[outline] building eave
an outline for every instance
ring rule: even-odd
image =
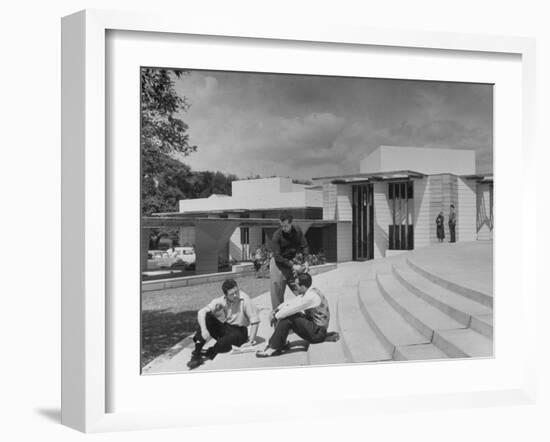
[[[180,216],[156,216],[142,217],[142,228],[177,227],[194,226],[198,223],[219,224],[223,224],[230,223],[235,224],[235,227],[279,227],[281,221],[277,218],[212,218],[190,217],[185,214],[177,214]],[[295,219],[292,221],[298,224],[303,223],[307,223],[314,227],[321,227],[327,225],[335,224],[342,221],[314,219]],[[351,223],[351,221],[346,221],[346,223]]]
[[[385,181],[406,180],[413,178],[423,178],[427,175],[419,172],[408,170],[398,170],[396,171],[384,171],[373,173],[360,173],[356,174],[335,176],[319,177],[313,178],[314,181],[330,181],[336,184],[354,184]]]

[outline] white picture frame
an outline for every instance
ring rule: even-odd
[[[108,89],[106,78],[106,36],[109,31],[136,31],[168,34],[217,36],[223,38],[265,39],[290,42],[335,43],[341,45],[368,45],[383,48],[424,49],[476,53],[480,58],[485,54],[508,54],[521,57],[522,88],[521,155],[523,161],[522,174],[527,177],[534,166],[535,45],[533,40],[525,38],[367,29],[317,24],[298,27],[285,23],[217,22],[199,17],[184,24],[176,17],[137,13],[88,10],[65,17],[62,22],[62,287],[62,424],[86,432],[93,432],[206,424],[212,419],[206,400],[191,412],[186,408],[109,412],[108,395],[113,386],[107,373],[110,365],[108,335],[111,319],[109,300],[109,259],[107,243],[111,240],[107,221],[109,217],[108,154],[106,150],[106,96]],[[523,373],[499,388],[478,388],[468,392],[448,390],[423,394],[392,394],[373,397],[361,393],[358,397],[340,397],[337,414],[359,415],[382,410],[389,412],[408,410],[488,406],[533,403],[536,389],[534,353],[536,305],[535,269],[523,264],[521,268],[521,305],[524,313],[520,319],[526,341],[521,360]],[[269,420],[296,416],[296,411],[275,406],[257,407],[245,416],[237,418],[238,422]],[[521,220],[535,219],[536,194],[532,188],[525,186],[521,190]],[[526,220],[521,230],[521,260],[535,253],[534,232],[530,232]],[[318,416],[336,411],[323,406],[328,401],[312,400],[313,406],[309,412],[299,412],[303,416]],[[214,414],[218,422],[223,422],[223,414]],[[226,421],[236,422],[235,416],[225,416]],[[217,373],[218,380],[228,375]],[[356,372],[364,368],[353,367]]]

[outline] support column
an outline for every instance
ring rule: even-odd
[[[195,226],[195,236],[196,242],[195,246],[196,260],[196,274],[216,273],[218,270],[218,261],[221,251],[225,249],[230,237],[234,231],[239,225],[241,221],[231,221],[224,219],[217,222],[197,222]]]
[[[299,226],[302,231],[304,235],[305,235],[313,223],[314,222],[295,221],[293,221],[293,224]]]

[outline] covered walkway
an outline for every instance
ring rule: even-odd
[[[229,218],[207,217],[192,217],[178,212],[171,215],[164,214],[160,216],[142,217],[141,238],[142,268],[146,268],[148,247],[150,232],[153,228],[194,226],[195,231],[196,274],[216,273],[218,269],[218,258],[223,251],[236,228],[243,227],[261,227],[274,229],[279,227],[279,218]],[[311,227],[326,227],[335,226],[339,223],[331,220],[295,219],[293,223],[301,228],[305,235]],[[327,258],[331,261],[337,261],[336,238],[336,231],[332,232],[331,229],[327,229],[326,239]]]

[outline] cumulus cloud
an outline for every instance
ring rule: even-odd
[[[478,153],[478,169],[492,167],[492,86],[392,80],[272,75],[195,71],[179,80],[176,86],[179,93],[186,97],[192,106],[182,117],[188,123],[191,141],[199,150],[183,160],[196,169],[220,170],[244,176],[259,174],[264,176],[279,175],[307,178],[326,175],[357,172],[359,161],[381,144],[475,149]]]

